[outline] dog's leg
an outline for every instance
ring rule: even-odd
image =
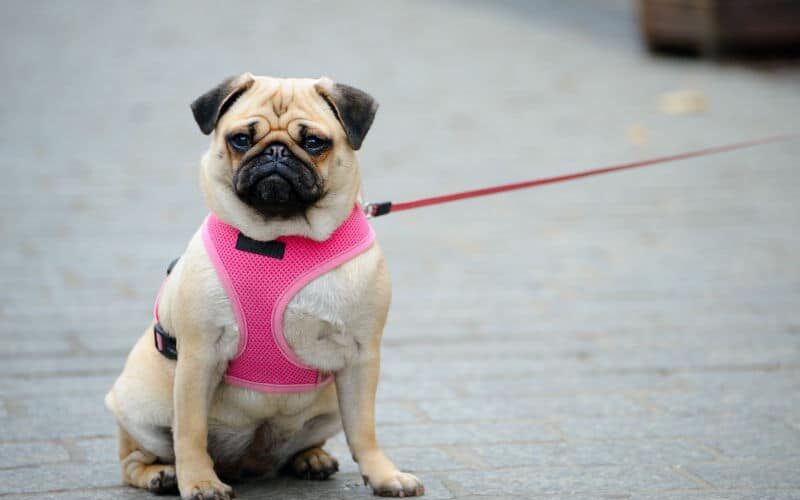
[[[145,450],[119,425],[119,455],[122,471],[123,482],[135,487],[145,489],[158,494],[170,494],[178,492],[177,481],[174,464],[157,464],[157,456]]]
[[[376,440],[374,416],[375,396],[379,371],[379,350],[380,332],[372,337],[371,345],[363,345],[358,357],[353,363],[336,374],[336,385],[344,431],[354,460],[358,463],[364,482],[372,487],[374,493],[383,496],[418,496],[424,494],[424,487],[421,481],[411,474],[400,472],[381,450]]]
[[[214,470],[213,462],[207,451],[208,435],[208,416],[211,399],[225,369],[215,352],[216,340],[203,337],[199,330],[192,325],[188,324],[182,327],[177,325],[176,331],[187,332],[178,340],[180,354],[177,360],[174,387],[174,409],[175,413],[173,428],[178,484],[182,498],[202,500],[228,500],[234,495],[231,487],[221,482]]]

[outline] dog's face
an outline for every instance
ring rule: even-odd
[[[268,220],[292,218],[306,213],[310,208],[324,205],[326,195],[350,190],[357,181],[354,151],[359,149],[373,120],[377,105],[368,94],[348,86],[334,83],[327,79],[279,79],[254,76],[248,73],[227,80],[193,102],[192,108],[196,121],[204,133],[214,135],[210,148],[203,160],[206,177],[215,184],[214,189],[231,192],[241,204]]]

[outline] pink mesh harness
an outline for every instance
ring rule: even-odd
[[[368,249],[374,241],[374,232],[360,208],[356,205],[348,218],[327,240],[320,242],[297,236],[284,236],[272,242],[262,242],[249,239],[233,227],[209,213],[201,229],[205,247],[231,303],[238,326],[240,338],[238,352],[229,365],[224,379],[227,383],[266,392],[296,392],[312,390],[332,380],[332,375],[324,375],[317,369],[304,365],[289,347],[284,336],[283,323],[285,309],[297,292],[311,281]]]

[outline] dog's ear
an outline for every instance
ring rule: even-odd
[[[254,76],[250,73],[243,73],[245,74],[228,78],[221,83],[192,102],[191,107],[194,117],[201,131],[208,136],[215,128],[219,120],[225,112],[236,100],[243,93],[254,83]]]
[[[373,97],[361,90],[350,86],[333,82],[327,78],[323,78],[315,86],[317,91],[325,100],[341,124],[346,134],[349,143],[354,150],[358,150],[361,146],[365,137],[371,126],[378,108],[378,104]]]

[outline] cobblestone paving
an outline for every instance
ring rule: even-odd
[[[432,2],[130,3],[21,2],[4,6],[0,22],[0,152],[0,235],[0,496],[4,498],[151,498],[119,485],[113,423],[101,400],[146,321],[165,266],[183,247],[205,212],[196,184],[196,163],[206,143],[190,117],[188,102],[225,76],[244,70],[273,75],[326,75],[367,89],[383,103],[360,157],[368,199],[402,199],[629,160],[798,128],[800,69],[769,64],[743,65],[651,58],[638,47],[633,17],[624,1]],[[395,299],[386,334],[378,410],[380,440],[399,465],[424,477],[430,499],[526,498],[781,499],[800,498],[800,184],[797,142],[389,217],[374,222],[393,274]],[[285,479],[242,485],[242,498],[369,498],[340,436],[329,444],[343,468],[331,481],[313,484]],[[658,95],[683,88],[701,91],[709,109],[696,115],[665,115],[659,110]]]

